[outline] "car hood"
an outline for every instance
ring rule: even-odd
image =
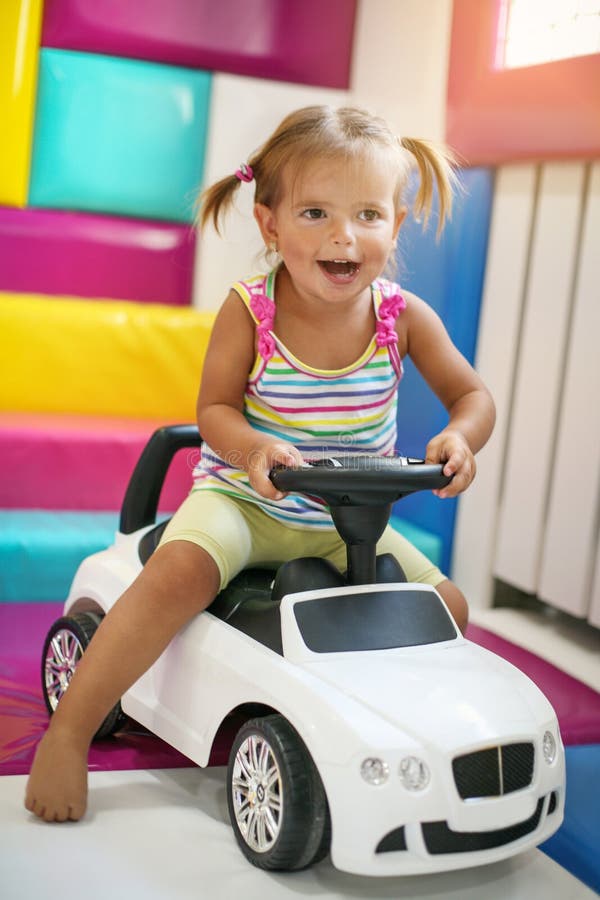
[[[492,653],[467,641],[460,640],[437,647],[422,647],[377,651],[328,654],[303,662],[303,668],[358,701],[425,746],[443,746],[447,749],[492,742],[513,735],[527,735],[555,717],[548,701],[530,679],[509,663]]]

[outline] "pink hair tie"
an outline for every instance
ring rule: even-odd
[[[235,177],[236,177],[241,181],[248,183],[252,181],[254,177],[252,167],[246,164],[247,163],[242,163],[235,173]]]

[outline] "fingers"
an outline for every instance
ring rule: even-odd
[[[460,433],[453,433],[442,432],[429,442],[426,453],[426,461],[443,465],[443,473],[447,476],[453,476],[451,482],[443,488],[432,491],[435,495],[441,498],[447,498],[455,496],[464,491],[472,482],[476,473],[476,465],[474,456],[467,443]]]
[[[301,465],[303,461],[301,453],[292,445],[279,442],[264,445],[252,451],[248,458],[248,474],[251,485],[260,495],[268,499],[281,500],[286,494],[280,491],[274,486],[269,477],[270,470],[277,464],[292,466]]]

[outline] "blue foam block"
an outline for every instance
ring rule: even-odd
[[[566,746],[567,783],[564,822],[555,835],[541,845],[540,849],[590,887],[600,894],[600,789],[599,785],[600,763],[600,745]]]
[[[78,565],[86,556],[111,545],[120,518],[117,512],[80,512],[24,510],[1,510],[0,515],[0,601],[57,601],[65,599]]]
[[[397,257],[397,279],[402,286],[423,298],[438,312],[457,347],[470,362],[474,361],[486,259],[493,190],[493,171],[486,169],[468,169],[459,173],[464,191],[457,196],[452,222],[448,223],[440,239],[436,241],[437,214],[435,209],[427,231],[423,234],[421,225],[409,218],[399,233]],[[406,359],[404,378],[399,390],[398,423],[398,452],[404,456],[423,457],[428,440],[447,423],[447,413],[410,361]],[[402,517],[441,537],[443,545],[441,567],[449,573],[456,508],[456,500],[440,500],[429,492],[421,492],[400,501],[396,509]]]
[[[40,56],[39,83],[36,110],[29,202],[33,206],[92,211],[184,222],[192,222],[194,197],[202,178],[211,78],[210,74],[202,71],[135,60],[62,50],[42,49]]]

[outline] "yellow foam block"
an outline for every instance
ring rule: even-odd
[[[117,301],[86,300],[19,294],[0,293],[0,409],[153,418],[169,421],[193,421],[202,365],[215,314],[181,307]]]
[[[36,89],[43,0],[0,0],[0,106],[2,126],[2,139],[0,143],[0,205],[25,206],[27,198],[29,178]]]

